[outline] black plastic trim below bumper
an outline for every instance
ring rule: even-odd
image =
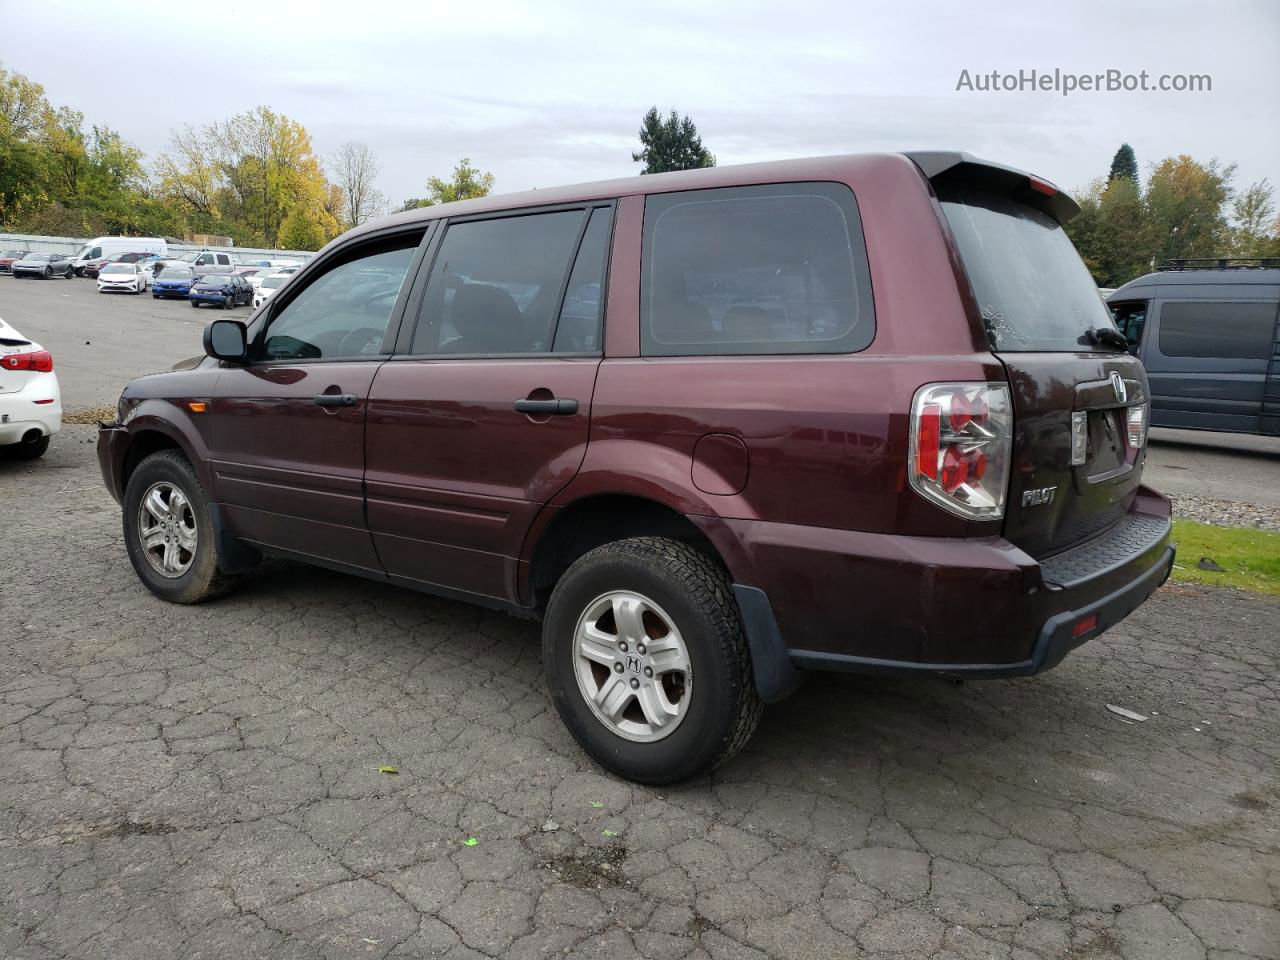
[[[874,673],[896,675],[927,673],[998,677],[1028,676],[1055,667],[1072,650],[1117,624],[1140,605],[1164,583],[1171,572],[1175,556],[1175,547],[1168,545],[1161,558],[1140,576],[1109,595],[1080,608],[1061,612],[1049,618],[1042,627],[1031,656],[1028,660],[999,664],[930,663],[889,660],[816,651],[794,650],[790,652],[791,663],[798,668],[824,671]],[[1095,613],[1098,617],[1097,627],[1080,637],[1072,637],[1072,626],[1081,619]]]

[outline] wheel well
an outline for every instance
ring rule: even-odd
[[[560,510],[537,544],[533,557],[529,581],[534,605],[538,609],[544,609],[554,587],[563,573],[582,555],[606,543],[637,536],[660,536],[686,543],[708,556],[719,565],[724,566],[722,558],[710,540],[686,517],[675,510],[655,501],[627,495],[598,495],[580,500]]]
[[[153,430],[148,430],[139,433],[134,437],[125,454],[122,467],[120,489],[123,493],[132,474],[142,460],[154,453],[166,449],[175,449],[181,451],[180,445],[166,434]]]

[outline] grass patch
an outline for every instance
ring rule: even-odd
[[[1176,565],[1172,573],[1173,579],[1207,585],[1230,587],[1271,595],[1280,595],[1280,533],[1255,529],[1214,526],[1176,518],[1173,523],[1173,538],[1178,547]],[[1200,569],[1201,558],[1209,558],[1222,568],[1222,572]]]

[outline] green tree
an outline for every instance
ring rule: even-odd
[[[1234,255],[1241,257],[1271,257],[1280,256],[1280,219],[1276,217],[1276,210],[1271,185],[1264,179],[1251,185],[1234,198],[1232,206],[1232,247]]]
[[[1145,197],[1150,236],[1150,254],[1158,264],[1168,258],[1211,257],[1229,254],[1230,234],[1224,208],[1232,193],[1231,184],[1235,169],[1234,164],[1222,168],[1215,159],[1204,165],[1185,155],[1166,159],[1156,166],[1149,179]]]
[[[693,121],[687,116],[679,117],[674,108],[664,120],[654,106],[644,115],[639,133],[641,151],[632,153],[632,161],[644,163],[643,174],[712,167],[716,165],[715,157],[704,147]]]
[[[487,172],[482,172],[471,165],[469,158],[463,158],[454,169],[449,180],[444,180],[438,177],[430,177],[426,183],[428,197],[422,199],[407,201],[404,209],[413,209],[407,204],[412,203],[420,207],[486,196],[490,194],[495,183],[494,174]]]
[[[12,227],[24,216],[50,202],[48,157],[42,141],[52,112],[42,86],[21,74],[10,72],[0,67],[0,225]]]
[[[262,105],[252,110],[197,130],[188,127],[171,133],[170,151],[161,157],[157,166],[162,196],[182,206],[188,226],[198,231],[229,234],[242,243],[272,245],[279,241],[285,221],[301,206],[290,228],[294,237],[320,235],[325,240],[337,233],[337,222],[326,210],[329,187],[304,126]]]
[[[1125,142],[1117,151],[1113,158],[1108,178],[1108,182],[1121,178],[1125,178],[1137,185],[1139,181],[1139,176],[1136,158],[1133,148]]]

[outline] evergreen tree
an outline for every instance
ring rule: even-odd
[[[1108,182],[1121,178],[1125,178],[1137,185],[1139,177],[1136,158],[1133,148],[1125,142],[1117,151],[1112,162],[1108,178]]]
[[[643,174],[713,167],[716,163],[715,158],[703,145],[694,123],[688,116],[680,117],[674,109],[664,120],[653,106],[644,116],[639,134],[642,150],[632,154],[633,161],[645,163]]]

